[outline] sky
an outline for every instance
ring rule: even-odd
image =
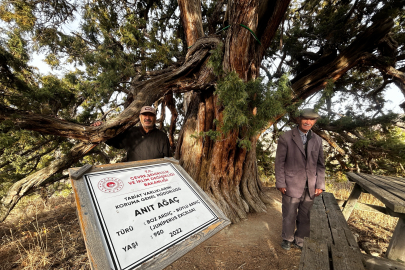
[[[393,85],[391,85],[385,92],[386,98],[388,101],[385,106],[385,108],[387,111],[391,110],[395,113],[403,113],[403,110],[398,106],[402,103],[405,102],[405,97],[397,87]],[[62,76],[64,72],[64,70],[52,70],[49,65],[48,65],[43,61],[45,56],[36,54],[34,55],[33,56],[33,60],[29,63],[36,67],[40,70],[41,74],[45,75],[48,74],[52,74],[60,76]],[[73,69],[73,66],[70,67]]]
[[[387,90],[385,90],[385,94],[387,101],[385,105],[386,112],[387,111],[391,110],[395,113],[404,113],[403,109],[399,108],[399,104],[405,102],[405,97],[397,87],[391,84]],[[49,65],[44,62],[44,55],[34,54],[33,59],[30,64],[39,68],[39,71],[44,75],[51,73],[60,77],[66,72],[66,69],[74,69],[74,65],[67,66],[61,70],[52,70]],[[61,30],[67,34],[71,32],[76,31],[80,28],[80,19],[79,21],[80,16],[76,16],[70,23],[63,25]],[[166,116],[171,117],[170,111],[166,111]]]

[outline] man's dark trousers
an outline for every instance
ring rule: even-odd
[[[296,245],[303,246],[304,237],[309,237],[310,231],[310,210],[314,202],[314,199],[311,199],[307,188],[305,188],[303,193],[300,198],[296,198],[290,197],[284,194],[282,196],[282,209],[283,223],[282,238],[287,241],[292,242],[295,240]],[[298,229],[295,232],[295,227]]]

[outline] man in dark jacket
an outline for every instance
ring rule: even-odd
[[[117,136],[106,141],[105,143],[118,149],[125,149],[127,152],[127,161],[133,161],[162,158],[171,156],[170,149],[170,144],[166,134],[155,127],[156,117],[156,111],[153,107],[147,106],[141,107],[140,117],[139,115],[141,126],[133,126]],[[96,126],[100,125],[97,121],[94,125]]]
[[[320,116],[313,109],[303,109],[298,120],[298,127],[284,133],[279,139],[276,155],[275,168],[276,186],[282,194],[282,208],[283,222],[282,235],[283,241],[281,245],[284,249],[289,250],[292,243],[299,248],[302,249],[304,237],[309,237],[310,229],[310,210],[313,204],[314,197],[319,195],[325,190],[325,170],[322,143],[322,139],[310,130]]]

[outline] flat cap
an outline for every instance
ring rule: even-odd
[[[147,113],[151,113],[155,115],[156,115],[156,109],[150,106],[143,106],[141,109],[140,114]]]
[[[320,117],[320,116],[317,112],[316,113],[314,109],[309,108],[305,108],[301,110],[300,115],[302,117],[312,119],[316,119]]]

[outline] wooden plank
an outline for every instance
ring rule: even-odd
[[[314,204],[311,210],[310,237],[310,238],[316,240],[323,241],[328,244],[332,243],[332,239],[329,227],[329,225],[327,217],[325,210],[324,204],[322,199],[322,195],[317,197],[314,200]]]
[[[352,173],[347,173],[347,176],[360,185],[360,186],[368,191],[374,196],[381,201],[389,208],[395,212],[404,213],[405,213],[405,201],[401,200],[387,191],[377,186],[373,183],[356,174]]]
[[[369,204],[365,204],[357,202],[355,209],[357,210],[370,212],[379,213],[392,216],[395,217],[397,217],[405,219],[405,214],[401,213],[397,213],[386,207],[382,206],[373,205]]]
[[[90,199],[87,194],[86,187],[84,181],[71,180],[71,184],[73,189],[76,202],[78,216],[82,233],[86,247],[91,269],[110,269],[110,263],[102,241],[102,235],[99,229],[96,225],[98,223],[96,215],[92,208],[92,203]]]
[[[403,212],[405,213],[405,202],[404,198],[405,194],[404,192],[402,192],[395,187],[394,187],[390,184],[386,184],[386,183],[377,179],[373,176],[369,175],[365,175],[364,174],[363,179],[369,180],[368,181],[381,189],[381,191],[386,191],[388,194],[386,198],[385,199],[391,200],[395,206],[395,207],[400,208],[402,207]],[[397,212],[396,210],[393,211]]]
[[[346,203],[342,212],[344,217],[346,221],[349,219],[351,214],[355,207],[359,197],[360,197],[362,191],[361,188],[362,187],[358,184],[356,182],[351,193]]]
[[[310,221],[317,221],[315,222],[311,222],[310,225],[310,235],[311,239],[322,239],[322,225],[320,220],[322,219],[322,211],[324,214],[324,209],[323,204],[324,203],[319,201],[319,197],[314,198],[314,203],[310,211]]]
[[[337,222],[337,226],[344,232],[344,235],[342,235],[349,245],[352,247],[358,248],[358,245],[342,213],[341,212],[339,207],[332,193],[326,193],[325,196],[325,207],[328,212],[328,219],[329,217],[329,213],[333,214],[333,219]]]
[[[357,250],[349,246],[341,246],[333,245],[331,248],[331,257],[332,259],[333,269],[346,270],[363,270],[365,269],[363,264],[362,257],[359,258],[358,253],[361,250]]]
[[[353,234],[346,222],[344,228],[346,238],[349,244],[348,249],[349,254],[348,255],[351,261],[351,264],[355,266],[353,269],[364,269],[364,259],[362,255],[361,251],[356,240],[353,235]]]
[[[405,178],[401,177],[385,176],[387,177],[395,180],[401,183],[405,184]]]
[[[326,209],[324,201],[324,197],[323,195],[327,193],[324,193],[320,196],[317,197],[321,199],[320,201],[322,202],[322,219],[320,220],[322,225],[322,238],[327,244],[329,248],[332,243],[333,243],[333,240],[330,228],[330,226],[327,213],[328,210]]]
[[[332,245],[331,248],[331,253],[332,269],[347,270],[347,264],[345,260],[346,257],[344,252],[342,251],[342,247],[338,248],[340,247],[336,245]]]
[[[351,270],[359,270],[364,269],[363,261],[363,257],[355,239],[351,232],[336,200],[332,193],[323,192],[321,196],[315,198],[314,205],[311,211],[311,233],[310,238],[305,238],[303,250],[301,257],[299,269],[328,269]],[[330,250],[329,259],[331,262],[327,266],[325,259],[316,256],[325,256],[320,250],[316,250],[322,245],[324,251],[326,246]],[[323,264],[318,263],[323,259]]]
[[[402,186],[404,190],[405,188],[405,179],[403,178],[389,176],[385,176],[383,177],[388,179],[388,180],[392,181],[397,184]]]
[[[368,270],[405,270],[405,263],[402,263],[385,258],[379,257],[374,257],[370,255],[366,254],[363,254],[363,255],[365,262],[365,268]]]
[[[405,219],[399,219],[395,229],[391,240],[386,253],[387,258],[398,261],[405,262]]]
[[[79,179],[80,178],[93,167],[91,166],[93,165],[87,164],[83,166],[80,169],[76,170],[72,170],[72,173],[70,173],[70,178],[74,179],[75,180]]]
[[[382,177],[371,175],[361,174],[362,177],[367,179],[372,182],[376,185],[386,190],[392,194],[403,200],[404,197],[405,199],[405,190],[402,186],[395,183]]]
[[[340,208],[336,209],[334,208],[338,206],[336,202],[336,206],[332,204],[332,199],[334,199],[333,194],[325,192],[321,195],[323,195],[323,199],[325,206],[325,210],[327,214],[329,224],[332,236],[333,242],[337,246],[339,242],[343,240],[341,237],[345,235],[341,228],[337,213],[341,215]]]
[[[364,269],[362,261],[361,253],[357,243],[352,233],[349,228],[345,219],[332,193],[324,193],[324,198],[325,208],[327,213],[332,235],[333,240],[334,244],[331,246],[332,262],[333,260],[334,269]]]
[[[329,270],[330,268],[329,256],[328,252],[328,248],[325,242],[323,242],[308,238],[304,238],[304,244],[300,260],[299,270]]]

